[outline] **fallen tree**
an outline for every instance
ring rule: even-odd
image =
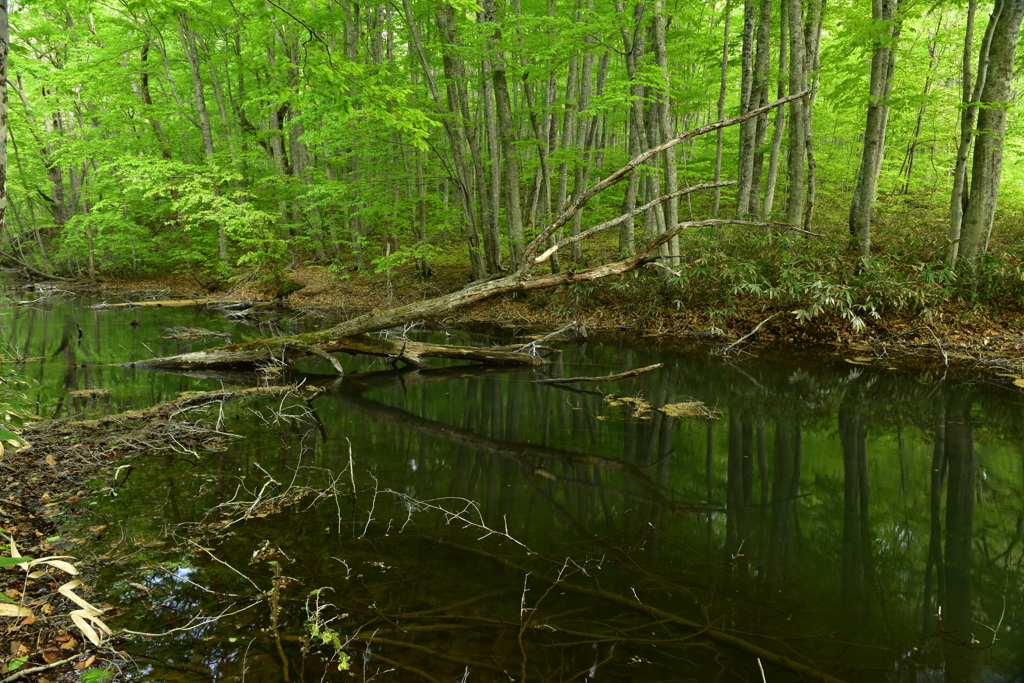
[[[522,267],[508,275],[474,283],[453,293],[385,310],[376,309],[324,330],[297,335],[276,337],[134,363],[135,367],[194,370],[207,368],[248,366],[275,361],[286,363],[307,355],[316,355],[330,361],[340,375],[342,366],[329,354],[335,352],[375,355],[421,367],[429,357],[457,358],[488,363],[535,364],[543,362],[535,354],[514,348],[503,349],[447,346],[372,338],[368,334],[423,320],[442,318],[458,308],[500,295],[544,289],[628,273],[652,264],[660,265],[660,248],[684,230],[699,227],[741,225],[776,228],[806,234],[815,234],[786,223],[723,219],[681,222],[658,236],[632,257],[581,270],[535,275],[532,271],[559,250],[617,225],[669,199],[705,189],[733,185],[735,181],[698,184],[658,198],[633,211],[582,232],[578,236],[562,239],[542,252],[560,228],[565,226],[592,198],[626,178],[636,167],[665,150],[699,136],[751,119],[809,93],[805,91],[778,100],[744,115],[699,127],[636,156],[629,163],[581,193],[559,217],[536,236],[527,246]]]

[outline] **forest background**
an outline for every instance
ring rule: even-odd
[[[909,0],[728,0],[711,3],[610,0],[393,0],[389,2],[241,0],[220,3],[66,0],[0,1],[6,21],[0,28],[0,58],[5,69],[6,200],[0,208],[0,257],[42,275],[143,277],[177,270],[213,287],[254,276],[278,288],[298,262],[317,264],[341,279],[359,272],[454,271],[474,282],[521,267],[526,244],[595,182],[644,151],[698,126],[752,111],[778,98],[808,90],[808,95],[737,125],[672,146],[593,199],[552,240],[628,215],[589,240],[576,242],[544,264],[557,272],[628,256],[681,223],[716,217],[746,219],[747,225],[693,227],[662,245],[648,277],[613,277],[604,287],[641,290],[661,306],[709,308],[712,328],[744,306],[793,311],[800,321],[826,313],[860,329],[888,313],[927,317],[947,308],[990,315],[1019,307],[1024,281],[1020,250],[1024,204],[1022,137],[1012,104],[1019,93],[1016,53],[1024,0],[914,2]],[[770,222],[799,226],[814,237],[787,231]],[[575,298],[584,303],[595,285]]]

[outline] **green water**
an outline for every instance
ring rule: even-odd
[[[124,610],[111,626],[170,636],[134,639],[124,647],[138,658],[124,679],[270,681],[293,680],[538,681],[762,681],[810,680],[704,631],[737,639],[846,681],[1014,681],[1024,673],[1021,609],[1024,509],[1021,390],[954,371],[909,373],[812,354],[733,358],[622,343],[563,343],[556,362],[536,371],[437,365],[424,372],[394,372],[377,360],[342,358],[349,374],[339,382],[324,361],[310,361],[285,378],[325,388],[311,403],[278,400],[231,405],[208,414],[221,430],[245,436],[216,454],[163,451],[135,461],[127,482],[97,481],[100,492],[68,529],[85,540],[74,554],[109,558],[90,595]],[[8,342],[27,358],[23,373],[39,383],[31,394],[41,415],[61,417],[115,412],[233,383],[261,381],[253,374],[201,379],[106,365],[197,348],[162,339],[161,327],[178,325],[230,332],[235,342],[264,334],[253,326],[229,322],[223,312],[191,309],[88,311],[88,300],[0,310]],[[611,392],[659,406],[697,400],[714,410],[717,418],[673,418],[655,409],[639,415],[603,395]],[[352,670],[339,673],[334,647],[303,648],[312,616],[339,637]],[[614,383],[538,384],[540,377],[600,376],[658,362],[663,369]],[[110,388],[108,399],[68,399],[70,389]],[[295,504],[255,506],[304,487],[308,494]],[[271,616],[276,561],[280,570],[276,641]],[[510,340],[454,334],[453,341],[485,344]]]

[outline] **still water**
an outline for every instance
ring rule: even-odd
[[[393,371],[378,360],[343,358],[344,381],[319,359],[270,380],[320,386],[317,398],[227,404],[206,414],[219,430],[242,436],[215,453],[163,450],[135,460],[127,476],[105,472],[87,509],[67,523],[77,557],[105,557],[103,573],[91,582],[92,597],[123,609],[111,626],[166,636],[134,638],[124,646],[137,660],[120,675],[133,681],[813,681],[1024,681],[1022,397],[1019,388],[951,371],[896,371],[883,362],[852,364],[839,357],[795,353],[725,358],[709,350],[685,352],[621,342],[560,343],[554,362],[536,371],[445,365],[419,372]],[[229,334],[237,342],[269,333],[203,309],[89,310],[90,299],[0,308],[7,349],[21,355],[37,412],[47,418],[113,413],[175,398],[180,393],[269,381],[250,373],[197,378],[110,365],[222,343],[221,339],[184,345],[166,337],[165,326],[199,327]],[[663,369],[613,383],[541,384],[538,378],[606,375],[660,362]],[[511,342],[507,332],[496,335],[424,334],[433,341],[485,344]],[[658,407],[700,400],[712,416],[674,417]],[[105,398],[72,398],[69,391],[109,388]]]

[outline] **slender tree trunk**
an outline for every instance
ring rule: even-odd
[[[464,62],[458,55],[458,40],[456,28],[454,7],[445,2],[437,9],[435,16],[442,40],[446,46],[442,59],[448,84],[447,89],[450,110],[455,118],[460,137],[467,143],[472,171],[466,173],[467,191],[471,207],[477,207],[481,214],[489,210],[484,196],[483,187],[486,177],[484,173],[482,159],[471,113]],[[480,240],[477,225],[476,215],[474,211],[473,238],[479,251]],[[477,257],[481,267],[486,266],[486,257],[479,253]],[[500,111],[501,103],[496,92],[496,103]],[[493,256],[500,264],[500,254]],[[481,277],[486,276],[486,271]]]
[[[789,107],[789,152],[788,167],[789,181],[786,222],[792,225],[802,225],[806,197],[805,190],[806,168],[806,147],[808,124],[808,102],[806,97],[792,100]],[[790,62],[789,69],[789,95],[806,90],[806,48],[803,27],[803,9],[801,0],[784,0],[787,4],[788,17]]]
[[[586,116],[582,114],[590,109],[593,72],[595,54],[590,50],[589,39],[584,46],[578,91],[575,139],[577,158],[574,169],[573,197],[579,196],[586,184],[587,168],[587,158],[589,143],[590,124],[594,120],[594,116]],[[571,226],[571,234],[574,238],[580,234],[582,218],[582,211],[574,216]],[[582,260],[581,244],[577,242],[572,245],[571,257],[575,264]],[[586,15],[577,14],[577,23],[585,21],[592,9],[592,2],[588,2],[583,9]]]
[[[724,15],[724,24],[720,71],[720,82],[719,95],[717,103],[717,119],[722,120],[725,115],[725,105],[727,89],[728,61],[731,17],[732,9],[731,0],[726,0]],[[714,171],[714,182],[718,183],[721,177],[724,141],[724,131],[720,129],[716,135],[716,151]],[[712,214],[717,218],[720,208],[721,188],[715,187]],[[744,151],[741,146],[740,155],[741,174],[743,161],[742,155]],[[742,190],[743,178],[740,177],[740,190]],[[741,126],[741,144],[743,129]],[[747,69],[746,62],[742,68]],[[744,88],[749,86],[744,82]]]
[[[753,175],[754,157],[758,120],[754,119],[741,124],[740,132],[736,216],[744,217],[752,213],[751,209],[752,203],[756,205],[757,192],[753,185]],[[755,27],[758,19],[758,3],[754,0],[745,0],[743,30],[741,84],[741,114],[757,108],[755,89],[754,60]]]
[[[7,167],[8,109],[7,76],[7,69],[9,50],[8,0],[0,0],[0,241],[6,233],[6,219],[8,199],[7,186]]]
[[[641,152],[647,139],[643,118],[643,86],[636,78],[637,66],[642,55],[643,40],[634,40],[635,33],[630,31],[627,24],[623,20],[620,30],[623,42],[628,77],[630,81],[630,99],[628,125],[628,142],[630,159]],[[631,217],[620,227],[619,252],[626,256],[634,255],[636,249],[635,238],[635,220]],[[641,180],[634,174],[629,178],[624,197],[623,213],[630,215],[635,208]],[[633,9],[634,16],[633,25],[639,27],[642,8],[642,3],[636,2]],[[625,10],[622,0],[616,0],[616,12],[624,16]]]
[[[752,107],[757,108],[763,107],[769,100],[770,51],[772,6],[771,0],[760,0],[759,8],[760,12],[758,24],[755,62],[753,79],[754,86]],[[750,184],[750,195],[748,199],[748,211],[752,217],[759,218],[761,214],[761,182],[763,173],[764,155],[762,148],[766,140],[768,124],[768,115],[757,116],[753,146],[753,157]]]
[[[511,262],[514,270],[521,267],[526,242],[523,224],[522,211],[519,189],[519,173],[518,154],[513,144],[516,132],[512,117],[511,101],[504,63],[504,54],[500,47],[502,34],[496,11],[495,0],[485,0],[484,5],[486,13],[493,24],[492,43],[494,59],[492,75],[499,133],[501,140],[501,146],[506,195],[506,211]]]
[[[820,52],[821,34],[826,0],[811,0],[805,29],[806,63],[805,73],[811,80],[809,85],[810,91],[806,101],[805,131],[807,164],[807,183],[805,207],[802,222],[804,230],[810,231],[812,227],[812,219],[816,198],[816,162],[814,152],[812,130],[813,108],[816,98],[819,80]]]
[[[499,222],[501,189],[501,156],[492,77],[493,69],[490,59],[486,58],[482,61],[482,72],[481,76],[483,95],[483,104],[488,152],[489,188],[489,210],[484,226],[484,242],[487,265],[489,272],[498,272],[501,267],[500,259],[501,255]]]
[[[476,222],[469,171],[466,165],[461,131],[461,127],[452,123],[446,116],[442,121],[449,143],[455,175],[456,188],[465,221],[464,232],[469,252],[473,280],[483,279],[488,273],[477,234]],[[418,56],[435,104],[441,106],[441,98],[422,44],[418,27],[412,14],[409,0],[402,0],[408,27],[411,47]],[[458,109],[456,104],[457,94],[453,85],[449,85],[447,89],[449,115],[456,116]],[[448,17],[441,17],[445,13],[443,7],[438,13],[438,23],[444,23]],[[449,69],[449,60],[445,59],[446,76]]]
[[[961,256],[969,271],[976,270],[982,256],[986,253],[992,230],[1001,176],[1004,138],[1006,129],[1006,104],[1011,98],[1011,87],[1014,74],[1014,65],[1021,24],[1024,14],[1024,0],[997,0],[991,21],[996,22],[989,52],[984,87],[981,92],[977,117],[977,132],[973,155],[971,185],[967,207],[963,216]]]
[[[675,133],[671,113],[671,89],[666,42],[666,21],[664,0],[655,0],[654,38],[657,62],[662,74],[664,89],[659,101],[658,112],[660,118],[661,136],[659,143],[675,138]],[[678,188],[676,160],[676,150],[673,145],[664,151],[665,194],[672,195]],[[679,223],[678,210],[678,197],[673,197],[664,204],[665,230],[672,230]],[[679,257],[679,241],[677,235],[667,243],[662,251],[664,256]]]
[[[866,124],[864,131],[860,170],[849,213],[849,227],[852,238],[856,241],[858,257],[864,260],[870,256],[870,227],[872,210],[884,152],[886,131],[889,109],[888,98],[891,91],[895,60],[895,47],[893,43],[899,31],[894,21],[898,8],[898,0],[873,0],[872,5],[873,18],[881,28],[881,34],[876,37],[872,61]]]
[[[956,267],[959,255],[963,215],[967,205],[968,188],[967,173],[971,142],[974,138],[977,104],[984,86],[992,37],[997,22],[990,20],[979,51],[979,68],[976,80],[972,88],[971,63],[973,56],[973,30],[978,0],[971,0],[969,5],[962,60],[962,89],[960,136],[951,195],[949,228],[946,266],[951,269]]]
[[[782,137],[786,123],[785,108],[776,108],[774,127],[765,186],[765,194],[762,215],[766,219],[770,217],[772,212],[778,172],[778,162],[780,154]],[[787,37],[788,33],[788,0],[781,0],[780,4],[779,45],[779,74],[777,88],[777,99],[781,99],[786,90],[787,81],[785,75],[788,69]]]
[[[418,246],[422,249],[419,261],[419,269],[423,277],[429,277],[433,274],[428,251],[426,186],[424,178],[424,170],[421,150],[417,149],[415,153],[417,198],[413,222]]]

